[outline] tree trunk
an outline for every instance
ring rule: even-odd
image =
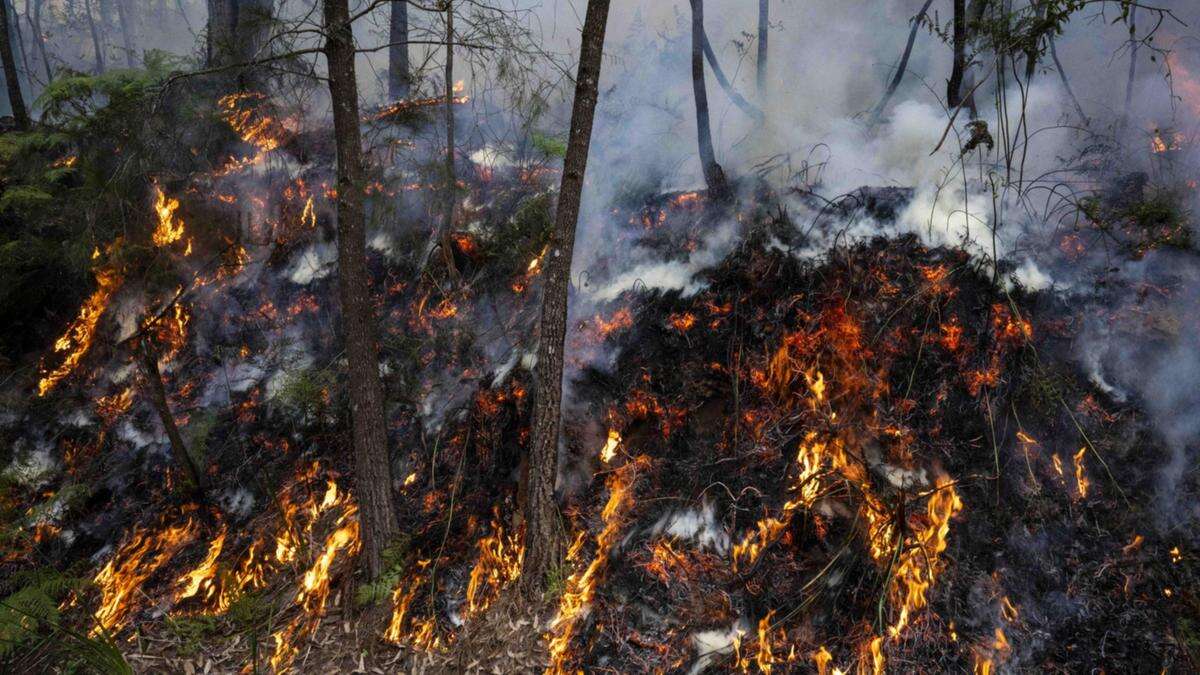
[[[765,115],[761,110],[749,102],[734,89],[726,77],[718,61],[705,32],[704,31],[702,49],[716,80],[734,104],[746,114],[751,117],[760,125],[765,121]]]
[[[769,28],[769,0],[759,0],[759,9],[757,35],[757,55],[756,78],[758,96],[760,102],[765,101],[767,85],[768,50]]]
[[[408,48],[408,7],[407,0],[391,0],[390,5],[389,55],[388,76],[389,97],[392,101],[408,98],[410,90],[410,68]]]
[[[710,197],[716,200],[725,200],[729,195],[729,189],[723,170],[716,160],[712,139],[705,81],[703,47],[705,36],[703,25],[703,0],[691,0],[692,14],[692,44],[691,55],[692,77],[696,110],[698,142],[699,152],[703,173]]]
[[[953,0],[952,38],[953,58],[951,75],[947,83],[947,107],[954,110],[961,102],[960,95],[965,65],[966,41],[966,0]]]
[[[536,599],[545,591],[548,573],[559,564],[563,535],[555,497],[561,417],[562,377],[571,261],[596,104],[609,0],[589,0],[585,17],[568,144],[545,271],[537,366],[537,391],[528,464],[525,507],[526,544],[520,587],[527,598]]]
[[[131,69],[136,67],[136,53],[133,38],[133,28],[132,23],[133,19],[130,15],[129,9],[127,6],[128,0],[116,0],[116,6],[119,24],[122,36],[123,47],[125,54],[126,66]]]
[[[208,11],[206,53],[206,66],[217,67],[249,62],[256,58],[269,37],[273,6],[271,0],[208,0]]]
[[[43,64],[47,85],[53,78],[53,74],[44,37],[42,31],[41,16],[44,2],[41,0],[32,0],[32,12],[30,18],[30,23],[36,45]]]
[[[1129,119],[1136,76],[1136,62],[1139,44],[1136,38],[1136,20],[1137,6],[1135,5],[1130,9],[1129,20],[1129,27],[1130,57],[1123,112],[1122,124],[1127,124]]]
[[[913,17],[910,33],[905,47],[895,73],[882,98],[873,111],[869,125],[873,127],[877,124],[887,106],[903,79],[914,45],[917,34],[922,20],[934,0],[926,0],[918,14]]]
[[[369,578],[375,580],[383,570],[382,553],[399,528],[393,506],[391,467],[388,450],[382,385],[380,380],[375,319],[366,262],[363,164],[355,66],[355,52],[347,0],[323,0],[326,54],[337,155],[337,185],[338,275],[345,345],[348,359],[347,384],[350,402],[355,468],[355,496],[360,507],[363,548],[362,562]]]
[[[152,338],[148,335],[143,335],[135,349],[138,353],[149,389],[150,400],[159,417],[170,443],[172,456],[178,468],[191,483],[187,492],[203,494],[207,486],[204,473],[196,464],[187,449],[169,407],[164,386],[157,362],[157,358],[150,344]]]
[[[11,29],[12,25],[7,0],[0,0],[0,58],[2,62],[10,105],[15,123],[18,129],[27,130],[31,127],[31,121],[24,100],[20,84],[19,74],[12,47],[11,38]]]
[[[1087,126],[1089,122],[1088,118],[1073,91],[1061,62],[1058,57],[1056,50],[1054,35],[1048,35],[1048,48],[1061,82],[1065,90],[1073,104],[1080,119],[1081,124]]]
[[[454,61],[453,45],[454,37],[454,10],[452,0],[445,1],[446,22],[446,51],[444,72],[445,88],[445,118],[447,143],[444,166],[446,182],[443,209],[443,220],[440,232],[440,245],[449,276],[453,279],[458,280],[458,273],[454,258],[452,232],[456,200],[455,137],[453,65]]]
[[[95,73],[100,74],[104,72],[105,68],[104,51],[95,19],[93,14],[90,0],[84,0],[84,8],[93,44],[93,48],[95,53]]]

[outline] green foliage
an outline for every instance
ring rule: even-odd
[[[39,568],[34,570],[19,572],[14,575],[9,586],[18,588],[0,602],[0,660],[7,659],[29,648],[31,644],[41,640],[58,624],[60,617],[58,605],[68,592],[79,586],[78,581],[64,576],[52,568]]]
[[[544,597],[550,600],[557,599],[566,590],[566,582],[570,575],[570,570],[567,564],[564,562],[549,569],[546,574],[546,581]]]
[[[566,139],[560,137],[548,135],[535,131],[531,133],[530,141],[533,147],[540,152],[550,157],[565,158],[567,147]]]
[[[330,370],[319,368],[307,368],[286,374],[283,384],[273,398],[274,402],[282,408],[291,412],[303,419],[313,418],[327,406],[328,398],[335,382],[334,374]]]
[[[201,615],[194,616],[166,616],[165,627],[167,631],[175,640],[179,654],[186,656],[193,655],[199,652],[203,644],[204,640],[216,634],[220,628],[216,617]]]
[[[185,444],[189,454],[197,466],[206,466],[209,452],[209,441],[218,420],[217,412],[210,410],[204,410],[190,417],[188,424],[183,432]]]
[[[411,544],[407,537],[402,537],[389,545],[382,553],[384,571],[377,580],[358,586],[355,596],[356,603],[360,606],[371,606],[391,597],[394,590],[401,581],[407,567],[406,562]]]
[[[241,593],[237,598],[232,601],[224,616],[234,627],[239,632],[249,634],[256,634],[261,630],[265,628],[274,612],[274,608],[262,592]]]

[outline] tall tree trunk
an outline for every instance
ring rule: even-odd
[[[703,24],[703,0],[690,0],[692,11],[692,29],[691,68],[696,111],[699,154],[703,173],[710,197],[716,200],[725,200],[729,195],[728,184],[723,170],[716,160],[712,140],[709,111],[707,99],[704,68],[703,46],[705,39]]]
[[[1061,62],[1057,54],[1054,37],[1052,34],[1048,36],[1048,48],[1064,89],[1072,102],[1080,119],[1081,124],[1087,127],[1089,120],[1073,91]]]
[[[411,82],[408,46],[408,7],[407,0],[390,0],[388,87],[388,95],[391,100],[406,99],[409,95]]]
[[[178,468],[191,484],[187,492],[203,494],[207,486],[205,475],[188,451],[170,409],[160,371],[158,367],[157,357],[152,348],[150,334],[142,336],[135,348],[142,365],[143,373],[148,386],[151,403],[159,417],[169,441],[172,456]]]
[[[1129,29],[1130,57],[1123,112],[1122,124],[1127,124],[1129,119],[1136,76],[1136,62],[1139,44],[1136,38],[1136,20],[1137,6],[1135,5],[1130,9],[1129,20]]]
[[[887,88],[883,97],[872,112],[869,126],[874,127],[880,119],[890,100],[897,90],[904,77],[921,22],[934,0],[926,0],[921,9],[912,19],[912,24],[906,45],[893,77]]]
[[[759,101],[763,102],[765,98],[767,87],[768,48],[769,32],[769,8],[770,0],[759,0],[759,8],[757,38],[757,53],[756,76]]]
[[[116,6],[119,24],[122,36],[123,49],[125,53],[126,66],[131,69],[136,67],[136,51],[133,38],[133,18],[127,4],[130,0],[116,0]]]
[[[53,74],[49,58],[45,40],[43,36],[41,19],[43,6],[44,4],[43,0],[32,0],[32,13],[30,17],[30,21],[31,29],[34,35],[34,40],[39,52],[43,65],[46,77],[46,82],[49,83],[53,78]]]
[[[269,36],[272,17],[273,5],[272,0],[208,0],[207,40],[206,45],[206,66],[218,67],[250,62],[259,56]],[[243,79],[251,77],[248,73],[240,73]],[[242,82],[246,86],[254,86],[253,82]]]
[[[568,144],[545,271],[536,379],[537,391],[528,464],[525,507],[526,545],[520,585],[523,592],[528,598],[537,598],[546,590],[547,574],[559,564],[563,534],[555,497],[561,417],[562,376],[571,262],[598,90],[609,0],[589,0],[586,11]]]
[[[11,38],[11,29],[12,25],[7,0],[0,0],[0,46],[0,58],[2,62],[10,105],[17,128],[23,130],[28,130],[32,124],[24,100],[20,84],[19,74],[12,47]]]
[[[443,220],[440,232],[440,245],[447,271],[451,278],[457,280],[458,273],[454,258],[452,232],[456,201],[455,136],[454,101],[454,54],[453,50],[454,36],[454,9],[452,0],[445,0],[446,22],[446,51],[444,71],[445,89],[445,118],[447,143],[444,164],[446,187],[444,194]]]
[[[966,42],[966,0],[953,0],[952,39],[953,58],[951,75],[947,83],[947,107],[954,110],[961,102],[960,96],[965,66]]]
[[[105,69],[105,63],[104,50],[95,19],[92,10],[91,0],[83,0],[85,14],[89,27],[95,54],[95,74],[103,73]]]
[[[380,379],[375,319],[366,262],[363,164],[355,66],[355,51],[347,0],[323,0],[326,55],[336,144],[337,166],[338,276],[348,371],[347,385],[350,401],[355,470],[355,496],[360,506],[364,569],[370,579],[375,580],[383,570],[382,552],[399,529],[392,499],[392,475],[387,443],[383,390]]]
[[[754,119],[757,123],[762,124],[765,119],[764,112],[749,102],[734,89],[726,77],[718,61],[705,32],[704,31],[702,49],[716,80],[733,103],[746,114]]]

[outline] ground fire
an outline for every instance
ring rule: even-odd
[[[340,0],[292,13],[184,0],[174,9],[141,3],[7,14],[0,49],[10,116],[0,121],[0,448],[0,671],[22,672],[819,673],[1200,672],[1198,573],[1200,258],[1194,212],[1200,205],[1200,50],[1186,32],[1200,17],[1187,3],[950,3],[860,2],[809,11],[805,3],[670,3],[629,8],[476,2],[354,7]]]

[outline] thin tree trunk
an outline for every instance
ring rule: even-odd
[[[156,356],[150,344],[151,337],[147,334],[142,337],[136,347],[148,386],[150,400],[159,417],[170,443],[172,456],[179,469],[191,483],[191,491],[202,494],[206,490],[207,482],[203,473],[189,453],[170,410]]]
[[[133,40],[133,36],[132,19],[127,4],[128,0],[116,0],[116,5],[125,56],[126,66],[131,69],[136,67],[135,48]]]
[[[1137,6],[1135,5],[1130,9],[1129,20],[1129,40],[1131,44],[1128,74],[1125,96],[1123,115],[1123,124],[1128,122],[1131,108],[1135,80],[1136,78],[1136,61],[1139,44],[1136,38],[1136,20]]]
[[[83,4],[91,35],[95,57],[95,74],[103,73],[105,69],[105,64],[104,51],[95,19],[92,11],[91,0],[84,0]]]
[[[32,0],[31,29],[34,35],[34,40],[39,52],[43,65],[46,77],[46,82],[49,83],[53,78],[52,68],[50,62],[46,45],[42,32],[41,15],[44,3],[44,0]]]
[[[960,95],[965,65],[966,39],[966,0],[953,0],[952,37],[953,58],[951,75],[947,83],[947,107],[954,110],[961,102]]]
[[[528,464],[525,507],[526,545],[520,585],[527,598],[536,599],[545,591],[548,573],[559,564],[563,533],[555,498],[561,415],[562,378],[571,262],[596,104],[609,0],[589,0],[586,11],[568,144],[545,271],[536,379],[537,391]]]
[[[726,77],[712,48],[706,33],[704,31],[702,46],[706,59],[712,69],[715,78],[732,102],[747,115],[753,118],[760,124],[764,121],[765,116],[762,110],[749,102],[736,91]]]
[[[1038,60],[1038,48],[1040,39],[1029,46],[1025,51],[1025,82],[1027,91],[1031,85],[1033,77],[1035,73]],[[1043,21],[1049,8],[1047,0],[1032,0],[1039,29]]]
[[[934,0],[926,0],[920,11],[912,18],[912,24],[908,39],[895,73],[885,92],[883,97],[872,112],[869,126],[874,127],[879,121],[890,100],[897,90],[904,77],[921,22]]]
[[[757,83],[757,92],[760,101],[765,101],[767,86],[769,25],[769,0],[759,0],[756,77]]]
[[[716,161],[712,140],[704,70],[703,47],[705,36],[703,25],[703,0],[691,0],[692,16],[692,50],[691,67],[697,121],[698,146],[702,169],[710,197],[716,200],[725,200],[729,195],[728,184],[722,168]]]
[[[369,579],[376,580],[383,570],[383,550],[399,529],[392,499],[392,475],[387,443],[383,390],[379,373],[377,333],[366,261],[363,164],[355,66],[355,52],[347,0],[324,0],[325,47],[332,104],[337,160],[338,277],[348,369],[347,387],[350,401],[355,470],[355,496],[360,507],[363,544],[362,562]]]
[[[0,0],[0,46],[0,59],[3,67],[7,89],[8,97],[14,120],[18,129],[28,130],[32,124],[26,107],[21,89],[19,75],[11,43],[11,23],[7,0]]]
[[[32,86],[32,69],[29,62],[29,56],[25,44],[23,32],[21,28],[21,14],[16,10],[15,3],[6,0],[8,13],[12,23],[12,30],[9,38],[15,42],[17,54],[19,55],[26,86]],[[25,11],[26,23],[30,23],[30,8],[27,1]]]
[[[1051,34],[1048,38],[1048,47],[1054,64],[1064,88],[1074,106],[1082,124],[1086,126],[1089,120],[1073,91],[1057,54],[1054,37]]]
[[[388,85],[389,89],[389,99],[394,100],[404,99],[409,96],[410,88],[410,66],[408,48],[408,7],[407,0],[390,0]]]
[[[971,119],[976,119],[978,115],[978,109],[975,98],[975,70],[972,59],[964,61],[962,78],[963,104],[969,111]],[[968,14],[965,29],[966,33],[965,44],[971,45],[981,24],[988,5],[988,0],[972,0]]]
[[[454,64],[453,42],[454,34],[454,12],[452,0],[445,1],[446,20],[446,50],[444,76],[445,84],[445,119],[447,139],[445,158],[446,185],[443,208],[443,221],[440,234],[440,245],[449,276],[453,279],[458,280],[458,271],[455,263],[451,236],[452,232],[456,198],[455,143],[454,94],[453,68]]]

